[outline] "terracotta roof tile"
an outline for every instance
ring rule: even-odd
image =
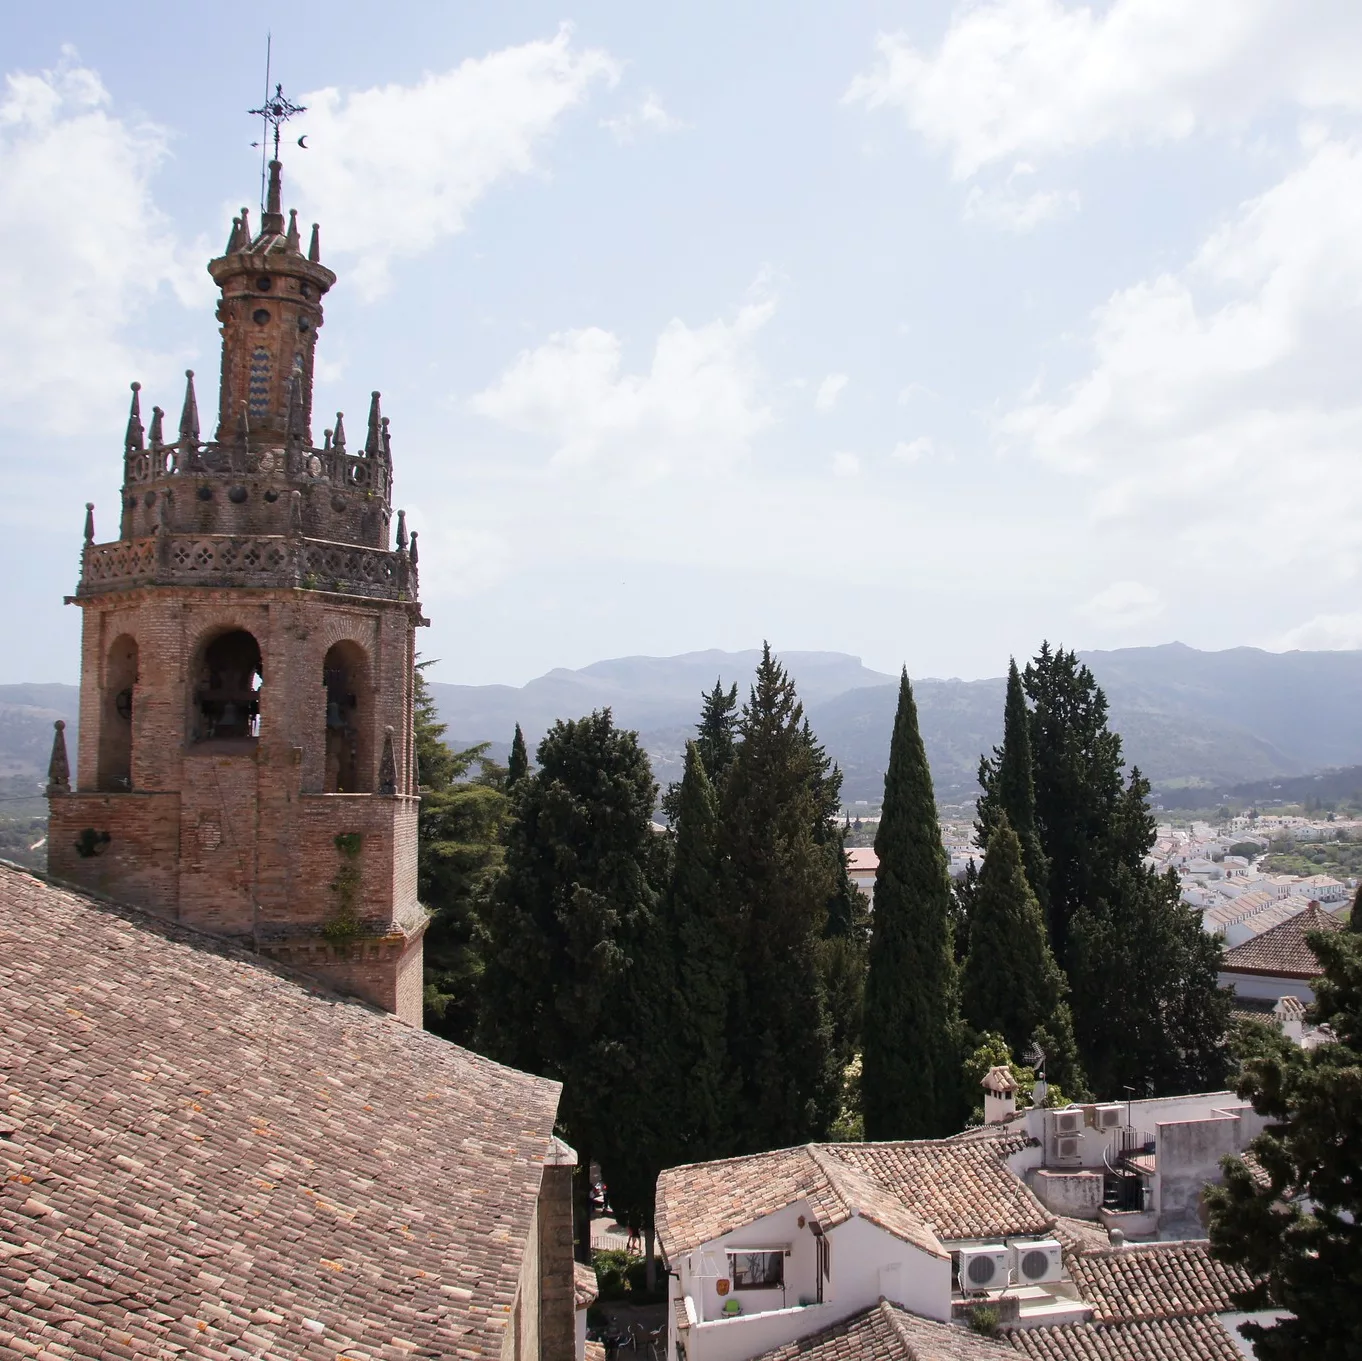
[[[598,1284],[595,1270],[591,1265],[577,1261],[573,1262],[575,1308],[580,1309],[589,1307],[598,1297]]]
[[[1052,1231],[1053,1236],[1062,1244],[1066,1259],[1090,1252],[1107,1251],[1111,1246],[1110,1239],[1106,1230],[1097,1222],[1058,1216]]]
[[[1253,973],[1304,979],[1316,978],[1320,972],[1319,964],[1305,939],[1306,932],[1313,930],[1332,932],[1344,929],[1342,921],[1312,902],[1306,909],[1284,922],[1225,952],[1221,969],[1227,972]]]
[[[681,1254],[797,1202],[806,1201],[814,1218],[825,1228],[833,1228],[859,1214],[889,1232],[931,1254],[945,1256],[945,1250],[926,1222],[909,1206],[855,1166],[833,1157],[833,1145],[807,1145],[795,1148],[668,1169],[659,1176],[656,1217],[658,1233],[668,1254]]]
[[[1053,1229],[1055,1218],[1006,1164],[1006,1157],[1025,1143],[1026,1135],[1020,1132],[996,1133],[990,1130],[938,1140],[879,1143],[823,1145],[830,1154],[865,1172],[920,1216],[943,1241],[1043,1234]]]
[[[1084,1324],[1015,1330],[1007,1334],[1014,1350],[1035,1361],[1243,1361],[1243,1356],[1220,1321],[1211,1316],[1113,1324]]]
[[[987,1339],[962,1327],[923,1319],[882,1300],[878,1305],[825,1330],[790,1343],[764,1354],[756,1361],[1008,1361],[1015,1354],[1006,1343]]]
[[[558,1084],[515,1072],[284,974],[248,953],[126,910],[100,906],[9,868],[0,871],[0,1115],[0,1354],[181,1357],[500,1356],[558,1101]]]
[[[1095,1322],[1118,1322],[1204,1315],[1232,1310],[1231,1293],[1248,1289],[1253,1282],[1245,1271],[1212,1258],[1206,1241],[1187,1241],[1130,1246],[1087,1254],[1071,1263],[1072,1276],[1082,1298],[1094,1306]]]

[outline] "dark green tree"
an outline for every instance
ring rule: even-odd
[[[636,1005],[655,985],[644,966],[655,957],[661,842],[649,829],[656,793],[647,756],[634,733],[617,729],[608,708],[576,721],[556,723],[538,746],[538,770],[517,783],[512,794],[513,816],[506,839],[506,868],[489,900],[486,916],[479,1038],[484,1051],[504,1062],[563,1081],[559,1120],[586,1168],[595,1157],[605,1169],[632,1166],[636,1143],[649,1133],[639,1125],[653,1076],[649,1065],[654,1049],[640,1041]]]
[[[902,677],[875,849],[878,859],[864,1011],[863,1105],[866,1138],[877,1140],[943,1136],[958,1129],[966,1109],[961,1090],[961,1031],[958,1013],[958,981],[951,940],[952,896],[928,763],[920,734],[915,703],[905,668]]]
[[[515,726],[514,736],[508,760],[506,782],[508,791],[529,773],[529,759],[521,726],[518,722]]]
[[[993,757],[982,757],[978,777],[982,792],[978,801],[977,845],[985,849],[1001,816],[1005,814],[1020,843],[1026,877],[1043,911],[1048,893],[1048,866],[1037,829],[1035,788],[1029,717],[1022,679],[1014,658],[1010,659],[1005,702],[1003,745],[994,749]]]
[[[1307,937],[1324,970],[1308,1018],[1331,1029],[1334,1039],[1306,1052],[1277,1035],[1264,1039],[1239,1071],[1235,1090],[1271,1122],[1249,1147],[1266,1181],[1257,1180],[1239,1157],[1226,1158],[1224,1185],[1207,1189],[1212,1251],[1217,1257],[1243,1266],[1259,1283],[1237,1303],[1244,1309],[1284,1311],[1274,1322],[1249,1322],[1241,1327],[1261,1361],[1353,1361],[1362,1354],[1362,1175],[1362,942],[1354,932],[1314,933]]]
[[[1087,1090],[1077,1060],[1071,1012],[1066,1002],[1068,985],[1050,950],[1045,922],[1024,870],[1021,845],[1005,811],[998,810],[975,893],[970,924],[970,950],[962,976],[961,1000],[964,1019],[978,1032],[1000,1032],[1013,1054],[1024,1055],[1032,1042],[1040,1042],[1047,1055],[1046,1077],[1059,1084],[1070,1098],[1080,1099]]]
[[[695,739],[698,752],[712,786],[719,795],[736,750],[737,712],[737,687],[735,683],[726,692],[719,677],[712,692],[702,693],[702,708]],[[670,785],[661,801],[662,810],[670,821],[676,820],[679,799],[679,782]]]
[[[1035,822],[1048,870],[1045,897],[1053,949],[1060,964],[1067,970],[1069,924],[1078,907],[1103,895],[1112,872],[1113,830],[1123,789],[1121,739],[1107,728],[1107,700],[1086,665],[1079,663],[1074,652],[1052,651],[1047,641],[1024,671],[1023,684],[1031,704],[1030,733],[1034,772]]]
[[[739,1075],[729,1046],[730,1013],[738,984],[738,956],[733,947],[733,920],[723,890],[719,859],[719,803],[694,740],[687,743],[685,767],[672,832],[674,838],[670,881],[663,905],[666,953],[676,968],[670,995],[671,1041],[678,1058],[663,1077],[657,1100],[674,1129],[676,1162],[702,1161],[722,1156],[733,1146]]]
[[[731,930],[714,948],[736,950],[740,970],[729,1042],[740,1076],[735,1152],[771,1148],[821,1137],[836,1114],[838,1082],[818,950],[834,885],[835,866],[821,818],[825,803],[826,761],[808,735],[794,685],[767,645],[738,728],[740,738],[723,784],[719,841]]]
[[[472,1042],[478,1007],[478,983],[481,967],[476,931],[481,907],[501,867],[503,831],[509,815],[509,802],[500,787],[500,769],[485,756],[487,743],[453,752],[443,740],[445,726],[439,722],[422,671],[425,663],[419,663],[415,674],[414,721],[421,799],[418,821],[418,895],[432,914],[424,945],[424,1003],[426,1028],[462,1045]]]

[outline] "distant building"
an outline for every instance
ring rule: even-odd
[[[847,849],[848,875],[853,882],[873,905],[874,885],[879,862],[874,849],[866,847],[853,847]]]
[[[1307,932],[1317,930],[1331,932],[1343,930],[1341,921],[1314,901],[1304,909],[1225,953],[1219,978],[1220,985],[1231,988],[1239,999],[1257,999],[1275,1002],[1286,995],[1308,1003],[1314,1000],[1313,982],[1321,972],[1318,961],[1305,938]]]

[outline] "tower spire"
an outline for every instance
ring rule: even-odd
[[[380,392],[375,390],[371,395],[371,402],[368,419],[368,426],[364,451],[366,456],[373,458],[381,451],[381,425]]]
[[[125,449],[130,452],[144,450],[144,429],[141,421],[139,396],[141,384],[135,381],[131,385],[132,395],[128,423],[125,438]]]
[[[194,386],[194,370],[186,370],[186,390],[179,427],[180,443],[187,447],[195,447],[199,444],[200,430],[199,418]]]
[[[331,445],[332,449],[339,453],[345,453],[346,438],[343,421],[343,413],[337,411],[336,420]]]

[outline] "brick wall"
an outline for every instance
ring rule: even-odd
[[[539,1299],[541,1361],[574,1361],[576,1353],[576,1322],[573,1238],[573,1191],[574,1160],[544,1166],[538,1209]]]

